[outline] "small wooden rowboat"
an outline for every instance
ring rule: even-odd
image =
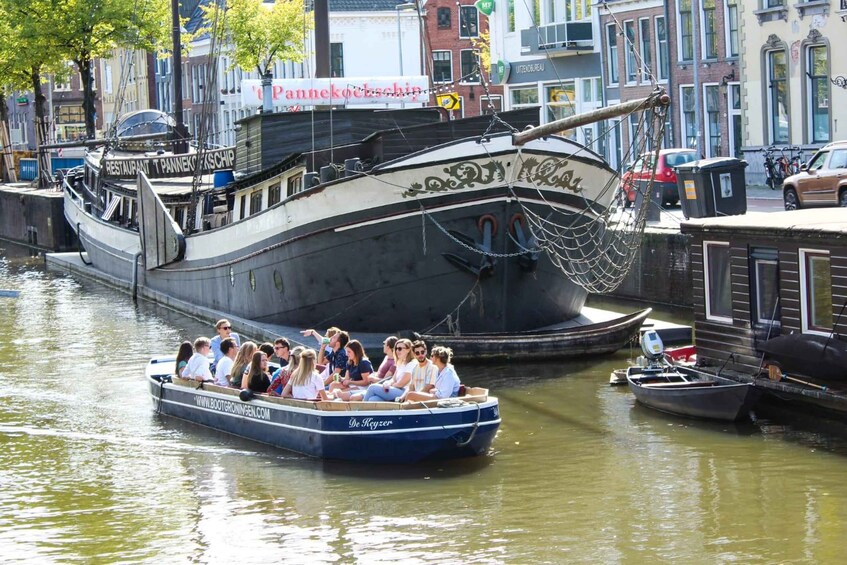
[[[384,463],[411,463],[423,460],[456,458],[481,455],[488,451],[500,424],[499,404],[497,398],[489,397],[487,389],[469,387],[461,397],[416,403],[307,401],[259,395],[244,401],[237,389],[173,377],[175,356],[153,358],[148,364],[146,371],[151,397],[158,412],[234,435],[319,458]]]
[[[716,420],[733,421],[748,417],[760,396],[761,390],[752,384],[740,383],[717,376],[703,376],[692,370],[681,367],[659,366],[661,367],[629,367],[626,374],[627,384],[638,402],[646,406],[663,412],[690,417]]]

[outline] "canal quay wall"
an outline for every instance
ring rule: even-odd
[[[0,239],[26,246],[37,251],[46,252],[69,251],[77,248],[77,242],[74,232],[66,222],[63,209],[63,192],[50,189],[37,189],[27,183],[0,184]]]

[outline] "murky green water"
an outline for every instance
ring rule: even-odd
[[[472,367],[459,360],[457,366],[465,382],[490,386],[501,399],[503,424],[490,457],[402,469],[320,462],[154,416],[142,372],[150,353],[174,350],[179,341],[210,332],[207,325],[148,305],[135,306],[127,297],[97,284],[45,272],[39,263],[0,260],[0,287],[21,289],[19,299],[0,298],[0,317],[7,331],[0,345],[0,562],[205,562],[604,563],[843,563],[847,522],[847,437],[841,426],[808,424],[796,419],[773,419],[742,426],[705,424],[665,417],[635,406],[628,391],[606,386],[610,370],[625,363],[627,351],[607,360],[564,364]]]

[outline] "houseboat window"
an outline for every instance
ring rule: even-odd
[[[716,242],[704,242],[704,268],[706,295],[706,315],[708,319],[728,322],[732,322],[730,260],[731,256],[729,244]]]
[[[256,191],[250,194],[250,215],[256,214],[261,211],[262,191]]]
[[[287,196],[291,196],[302,191],[303,189],[303,175],[297,175],[299,176],[292,177],[288,179],[287,190]]]
[[[827,334],[831,331],[833,323],[832,308],[832,293],[830,263],[829,252],[823,251],[801,250],[801,289],[802,297],[801,306],[803,321],[803,331],[819,332]]]
[[[779,293],[779,272],[778,253],[776,249],[762,248],[751,251],[752,266],[751,273],[753,278],[751,282],[753,311],[753,320],[755,324],[769,325],[773,319],[774,326],[780,326],[781,314],[778,301]]]
[[[281,182],[270,186],[268,194],[268,207],[272,206],[278,203],[281,199]]]
[[[174,217],[175,221],[181,228],[185,229],[185,210],[182,206],[177,206],[174,210]]]
[[[241,195],[240,200],[240,202],[239,219],[243,219],[246,217],[247,203],[247,196],[245,195]]]

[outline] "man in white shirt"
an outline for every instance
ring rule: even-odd
[[[209,381],[213,380],[208,357],[211,350],[210,340],[205,337],[198,337],[194,343],[194,348],[195,352],[189,360],[182,373],[182,377],[188,379],[194,379],[200,381]]]
[[[220,344],[220,349],[223,355],[216,365],[215,376],[215,384],[225,387],[230,386],[229,380],[234,362],[238,349],[234,339],[230,338],[224,338]]]

